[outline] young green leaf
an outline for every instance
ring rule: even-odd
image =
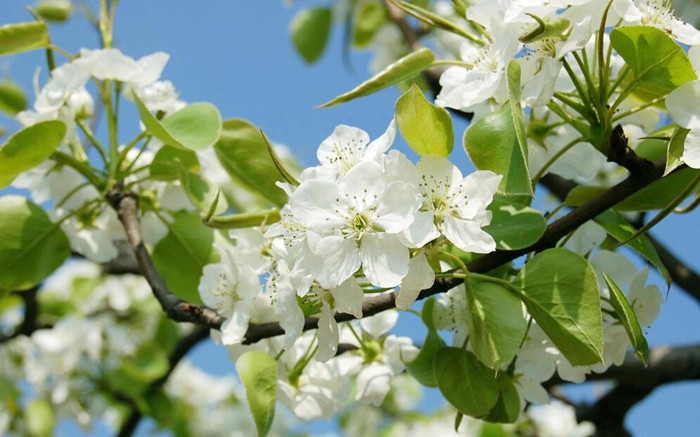
[[[625,61],[634,74],[634,79],[642,83],[636,88],[648,100],[665,95],[686,82],[697,79],[697,76],[690,61],[681,46],[677,43],[664,31],[652,26],[625,26],[615,28],[610,34],[610,39],[612,46]]]
[[[277,361],[266,353],[259,351],[249,351],[242,354],[235,363],[237,371],[246,391],[246,395],[256,426],[259,436],[265,436],[270,429],[274,418],[277,387]]]
[[[293,43],[298,52],[307,63],[313,63],[321,57],[327,43],[331,28],[332,20],[331,8],[317,7],[301,9],[298,14],[292,20],[289,30],[291,37]]]
[[[155,137],[168,145],[189,150],[203,150],[213,145],[219,138],[221,134],[221,119],[218,109],[210,103],[196,103],[190,104],[161,120],[157,119],[145,106],[138,96],[134,95],[134,101],[137,107],[141,119],[149,132]]]
[[[685,162],[681,159],[684,151],[684,146],[686,138],[690,130],[677,126],[673,133],[669,142],[668,143],[666,165],[664,173],[664,176],[666,176],[684,163]]]
[[[15,195],[0,196],[0,289],[11,290],[24,290],[37,285],[60,266],[70,254],[70,246],[69,241],[57,223],[53,223],[43,209],[21,196]]]
[[[197,302],[201,301],[197,290],[203,267],[218,260],[218,255],[213,247],[214,237],[213,230],[203,225],[198,214],[183,210],[173,214],[173,220],[165,223],[169,230],[168,234],[154,246],[152,256],[154,265],[164,279],[167,285],[175,295],[190,302]]]
[[[623,292],[619,288],[610,277],[603,273],[604,278],[610,290],[610,302],[620,322],[625,328],[636,354],[646,367],[647,366],[649,357],[649,347],[639,322],[633,309]]]
[[[599,293],[596,276],[590,264],[580,255],[562,248],[556,248],[540,252],[527,262],[517,277],[516,284],[522,291],[520,295],[528,310],[543,330],[569,361],[574,366],[592,365],[603,360],[602,318]]]
[[[637,229],[626,220],[623,215],[614,210],[608,210],[596,217],[595,221],[604,228],[607,233],[619,242],[625,242],[637,232]],[[643,257],[654,266],[666,281],[668,288],[671,284],[671,278],[668,270],[659,257],[655,248],[647,236],[641,235],[626,243],[629,247]]]
[[[445,109],[432,104],[425,97],[420,88],[413,84],[409,90],[398,99],[395,106],[396,118],[396,123],[403,137],[411,148],[419,155],[436,155],[446,157],[452,152],[454,141],[454,132],[450,115]]]
[[[499,187],[499,192],[515,197],[520,203],[528,204],[534,195],[527,163],[527,144],[524,117],[520,103],[520,68],[517,61],[511,61],[508,65],[507,74],[510,99],[500,110],[479,119],[466,130],[463,139],[465,150],[478,170],[489,170],[504,176]]]
[[[49,37],[48,28],[45,22],[38,21],[36,22],[30,22],[4,25],[0,27],[0,55],[7,55],[47,47],[49,43]]]
[[[421,384],[428,387],[436,387],[437,383],[433,366],[435,354],[439,350],[447,346],[435,329],[429,329],[420,351],[414,360],[405,364],[407,371]]]
[[[467,298],[470,314],[468,321],[471,343],[475,354],[481,362],[493,369],[498,369],[503,365],[511,361],[517,352],[525,334],[527,326],[522,301],[514,294],[500,285],[492,282],[473,280],[467,280]]]
[[[366,48],[372,41],[377,31],[388,19],[385,7],[379,3],[373,2],[365,2],[360,4],[356,19],[354,20],[353,37],[353,45],[357,48]]]
[[[496,374],[477,359],[473,353],[463,349],[451,347],[446,347],[436,351],[434,359],[434,372],[438,387],[445,398],[449,402],[460,412],[466,415],[478,418],[486,417],[495,405],[499,398],[499,389],[496,383]]]
[[[356,98],[368,95],[411,78],[429,67],[435,60],[434,56],[430,49],[426,48],[422,48],[403,57],[390,65],[373,77],[359,85],[355,88],[338,96],[330,101],[321,105],[322,108],[328,107],[347,102]]]
[[[24,91],[14,82],[5,78],[4,80],[0,81],[0,109],[10,115],[13,116],[27,108],[27,100]]]
[[[492,236],[496,242],[498,249],[515,250],[530,246],[536,242],[541,237],[545,230],[547,225],[546,221],[540,212],[533,208],[516,204],[506,197],[497,194],[488,208],[493,214],[491,223],[483,229]]]
[[[496,382],[499,392],[498,400],[484,420],[488,422],[503,423],[514,423],[518,418],[520,414],[520,396],[511,377],[505,372],[502,371],[497,373]]]
[[[255,212],[234,214],[222,216],[212,216],[207,220],[203,221],[205,225],[212,228],[223,229],[248,228],[251,227],[269,225],[278,222],[281,218],[279,210],[275,209]]]
[[[67,2],[60,0],[42,0],[34,8],[38,15],[45,20],[60,23],[66,22],[71,16],[73,12],[73,5],[71,2]]]
[[[4,144],[0,148],[0,188],[6,187],[21,173],[37,166],[48,159],[64,138],[66,131],[66,125],[60,120],[47,120],[27,127],[17,132]]]
[[[275,184],[279,181],[285,181],[284,177],[279,171],[269,154],[266,145],[266,141],[259,128],[244,120],[237,119],[224,120],[222,134],[214,149],[221,164],[233,179],[239,182],[254,193],[258,193],[274,205],[281,206],[286,203],[287,197],[286,193]]]

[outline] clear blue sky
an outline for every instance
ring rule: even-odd
[[[300,6],[325,5],[330,1],[300,2],[290,9],[280,0],[240,1],[230,0],[120,1],[116,20],[115,45],[126,54],[135,58],[161,50],[172,55],[162,77],[172,81],[186,102],[209,101],[218,107],[224,118],[244,118],[260,126],[272,140],[288,145],[306,165],[315,165],[315,148],[339,124],[353,125],[366,130],[373,139],[383,132],[392,116],[397,90],[389,90],[333,108],[318,109],[314,107],[353,87],[368,76],[367,66],[370,54],[354,52],[351,57],[352,71],[343,64],[341,53],[341,27],[334,27],[326,55],[315,65],[307,66],[293,50],[287,31],[291,19]],[[669,385],[659,389],[632,410],[627,419],[628,428],[638,437],[668,435],[700,435],[700,416],[696,408],[700,395],[700,382]],[[657,321],[647,332],[650,345],[673,344],[688,344],[700,342],[700,307],[680,290],[672,289]],[[655,234],[693,268],[700,271],[700,259],[697,255],[700,241],[695,213],[671,218],[658,227]],[[77,19],[66,26],[55,26],[51,34],[58,45],[72,51],[82,47],[97,48],[97,37],[83,19]],[[38,65],[46,70],[42,51],[0,59],[0,68],[31,91],[31,79]],[[234,371],[223,348],[208,344],[195,349],[195,364],[218,375]],[[4,0],[0,24],[32,20],[22,5],[34,3],[15,0]],[[454,162],[463,167],[467,162],[460,142],[464,126],[457,124]],[[657,275],[652,279],[661,285]]]

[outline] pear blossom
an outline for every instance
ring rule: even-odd
[[[468,252],[481,253],[489,253],[496,249],[494,238],[480,228],[489,224],[493,215],[486,209],[492,201],[502,177],[490,171],[477,171],[464,178],[459,169],[443,157],[433,156],[425,156],[418,162],[417,167],[420,177],[419,187],[423,197],[423,205],[419,214],[410,228],[402,233],[402,237],[413,247],[420,247],[442,234],[457,247]]]
[[[250,313],[253,302],[260,289],[258,278],[257,274],[248,266],[237,261],[233,248],[216,241],[214,245],[221,258],[221,262],[204,266],[198,289],[199,294],[204,304],[214,309],[227,319],[221,327],[221,342],[226,345],[238,343],[243,340],[250,318]]]
[[[540,436],[545,437],[585,437],[592,436],[595,432],[595,426],[591,423],[586,421],[579,423],[575,413],[574,408],[559,401],[555,401],[548,405],[541,405],[533,406],[528,409],[528,414],[535,426]]]
[[[295,220],[306,228],[309,248],[323,260],[313,273],[316,280],[325,288],[335,288],[353,275],[361,266],[370,283],[382,287],[392,287],[399,284],[408,271],[409,251],[398,239],[397,234],[410,226],[420,205],[420,196],[413,185],[400,181],[388,181],[380,164],[374,161],[363,161],[356,165],[336,181],[324,179],[310,179],[303,182],[290,197],[289,202],[291,212]]]
[[[358,163],[368,160],[378,160],[388,149],[394,141],[396,133],[396,121],[392,120],[384,133],[378,138],[370,142],[369,136],[365,131],[355,127],[344,125],[338,125],[330,136],[323,141],[317,150],[317,155],[320,165],[319,171],[333,179],[343,175]]]

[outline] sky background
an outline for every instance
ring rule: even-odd
[[[166,51],[171,57],[161,77],[174,83],[182,99],[188,102],[207,101],[216,105],[224,118],[244,118],[260,126],[271,140],[287,145],[306,166],[316,165],[315,150],[339,123],[363,128],[374,138],[383,133],[393,116],[394,104],[399,95],[397,90],[391,89],[332,108],[315,110],[316,106],[353,87],[369,76],[367,66],[372,54],[365,52],[352,52],[350,69],[342,60],[342,27],[334,26],[325,55],[319,62],[308,67],[295,52],[287,32],[293,15],[303,6],[328,5],[330,1],[299,1],[289,8],[280,0],[245,1],[241,0],[158,0],[123,1],[119,5],[115,28],[115,46],[135,59],[157,51]],[[700,435],[700,418],[697,407],[700,396],[700,382],[668,385],[660,388],[632,409],[625,423],[634,436],[640,437],[666,435]],[[650,346],[700,343],[699,305],[680,290],[672,287],[655,324],[646,330]],[[700,270],[698,219],[696,213],[667,218],[653,233],[693,269]],[[0,58],[0,74],[8,76],[22,84],[32,100],[31,82],[38,66],[43,72],[41,83],[45,83],[46,70],[43,52],[33,52],[8,58]],[[51,32],[54,43],[72,52],[82,47],[98,48],[98,36],[83,18],[76,17],[67,25],[53,26]],[[207,342],[195,349],[191,357],[198,366],[213,374],[222,375],[235,372],[224,348]],[[32,20],[24,6],[35,2],[2,0],[1,24]],[[455,148],[451,159],[467,173],[471,168],[460,143],[465,124],[455,123]],[[415,330],[399,332],[421,342],[423,333]],[[412,316],[403,316],[399,328],[409,326]],[[150,435],[148,424],[141,424],[139,435]],[[655,273],[651,279],[664,291],[663,283]],[[130,139],[137,130],[135,118],[132,132],[127,132],[123,139]],[[395,146],[406,152],[406,147],[398,135]],[[10,120],[0,119],[5,128],[16,129]],[[67,427],[66,435],[77,435],[79,428]],[[328,430],[330,425],[319,422],[313,428]],[[94,435],[102,435],[103,430],[95,430]],[[58,64],[66,60],[58,57]]]

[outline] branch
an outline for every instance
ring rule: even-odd
[[[46,329],[52,327],[49,325],[43,325],[38,323],[39,309],[39,304],[37,298],[39,287],[38,285],[26,290],[13,292],[19,296],[24,301],[24,317],[22,323],[14,329],[14,331],[9,334],[4,336],[0,336],[0,344],[4,343],[21,336],[31,336],[32,333],[40,329]]]
[[[117,186],[108,193],[107,197],[123,225],[129,242],[135,254],[141,273],[146,279],[150,286],[154,295],[169,318],[179,322],[188,322],[214,329],[220,329],[224,319],[213,310],[204,306],[194,305],[179,298],[169,290],[164,280],[157,271],[143,242],[138,215],[138,203],[137,196],[133,193],[124,191],[122,186]]]
[[[583,406],[578,408],[577,415],[580,421],[586,420],[595,424],[599,436],[624,436],[629,434],[624,428],[624,419],[630,409],[660,386],[670,383],[693,380],[700,380],[700,344],[674,347],[668,346],[662,346],[651,349],[649,365],[645,368],[639,359],[630,351],[622,365],[610,367],[604,373],[588,375],[586,381],[615,380],[617,385],[592,405]],[[543,385],[547,387],[569,383],[556,376]]]

